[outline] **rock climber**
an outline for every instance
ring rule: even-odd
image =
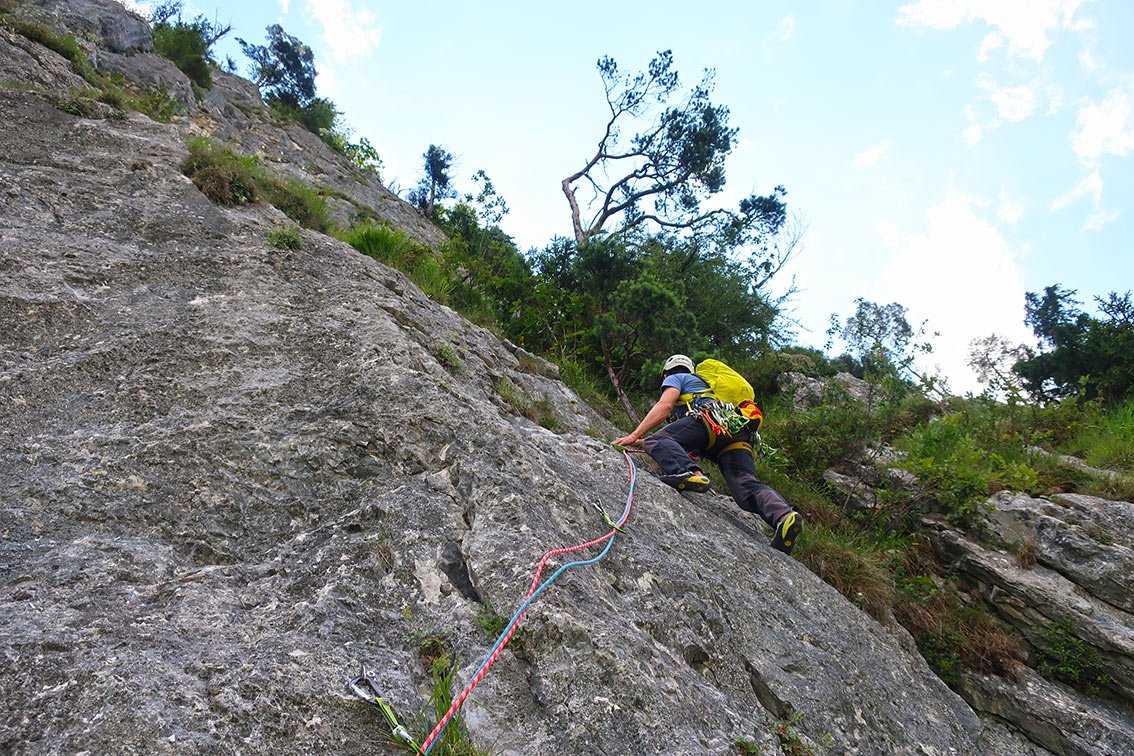
[[[803,515],[793,509],[779,493],[756,478],[752,448],[752,431],[747,425],[731,435],[713,432],[701,411],[716,401],[707,381],[695,373],[693,361],[684,354],[674,354],[664,362],[660,397],[636,428],[628,435],[613,441],[616,445],[641,448],[655,460],[665,473],[660,480],[680,490],[699,492],[709,490],[710,480],[691,458],[690,453],[716,462],[728,485],[731,495],[741,508],[758,515],[774,529],[771,547],[790,555],[802,529]],[[655,434],[645,435],[667,419],[671,422]]]

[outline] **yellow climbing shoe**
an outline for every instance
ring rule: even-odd
[[[708,477],[699,471],[695,470],[691,470],[685,472],[661,476],[660,479],[665,483],[681,491],[698,492],[703,492],[709,490],[711,483]]]
[[[801,513],[792,510],[775,525],[773,537],[770,546],[786,554],[791,555],[798,537],[801,532],[804,518]]]

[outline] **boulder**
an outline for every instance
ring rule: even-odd
[[[795,372],[788,372],[781,375],[778,380],[780,389],[790,395],[797,408],[803,410],[822,404],[832,390],[844,392],[853,399],[864,404],[871,404],[876,398],[876,387],[848,373],[839,373],[832,378],[818,378]]]
[[[72,70],[70,62],[61,55],[0,25],[0,88],[35,90],[62,94],[72,89],[86,88],[86,82]]]
[[[98,58],[98,68],[105,72],[120,74],[133,83],[147,89],[164,89],[187,112],[194,112],[198,106],[191,82],[185,74],[170,60],[152,53],[143,53],[127,55],[104,51]]]

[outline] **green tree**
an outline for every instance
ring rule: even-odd
[[[1029,350],[1027,356],[1016,363],[1013,369],[1022,379],[1028,392],[1037,400],[1054,400],[1081,392],[1088,399],[1101,397],[1110,402],[1119,402],[1134,393],[1134,304],[1129,291],[1121,295],[1111,292],[1106,298],[1096,297],[1095,301],[1103,318],[1097,318],[1083,312],[1073,290],[1064,289],[1057,284],[1045,288],[1042,294],[1028,292],[1025,299],[1026,321],[1040,342],[1041,351]]]
[[[252,77],[268,104],[280,104],[298,110],[306,108],[316,96],[314,54],[310,47],[297,38],[285,32],[278,23],[266,28],[268,45],[254,45],[237,38],[243,52],[253,62]]]
[[[170,60],[198,86],[205,89],[211,86],[210,66],[216,65],[209,51],[212,46],[231,31],[231,25],[222,25],[218,22],[211,22],[201,14],[188,21],[182,19],[183,3],[179,0],[173,0],[159,4],[153,9],[150,18],[153,33],[154,49],[160,55]]]
[[[988,336],[972,340],[969,345],[967,364],[974,372],[980,382],[984,384],[993,392],[1001,392],[1013,403],[1022,396],[1019,377],[1013,371],[1013,366],[1027,357],[1026,346],[1014,344],[1004,337],[993,334]]]
[[[411,191],[409,196],[410,202],[418,207],[430,218],[436,218],[437,203],[442,200],[456,197],[457,193],[452,186],[451,172],[454,161],[453,155],[439,146],[431,144],[423,155],[423,175],[415,189]]]
[[[770,195],[746,197],[736,210],[705,207],[704,202],[722,190],[725,184],[725,161],[735,145],[737,130],[728,126],[729,110],[712,102],[713,74],[707,70],[703,79],[678,105],[669,103],[679,96],[679,78],[669,50],[653,58],[644,72],[623,76],[613,58],[603,57],[597,64],[610,114],[593,156],[560,183],[570,207],[575,240],[580,246],[601,231],[618,235],[638,228],[711,236],[726,240],[732,246],[755,242],[778,231],[786,219],[785,190],[779,185]],[[646,125],[627,139],[623,136],[625,124],[646,120]],[[589,191],[585,209],[578,193],[581,187]]]
[[[856,311],[842,325],[833,314],[828,336],[839,335],[847,345],[850,355],[862,364],[866,377],[882,378],[887,375],[903,378],[913,377],[922,381],[927,381],[914,367],[917,356],[932,353],[932,344],[925,339],[925,321],[915,330],[907,320],[907,307],[895,302],[884,306],[858,297],[855,301]]]
[[[748,267],[721,249],[703,251],[698,241],[660,234],[635,243],[624,237],[600,235],[579,246],[572,240],[560,239],[534,256],[533,263],[544,287],[540,292],[552,349],[575,360],[595,366],[631,418],[638,416],[627,392],[636,388],[652,393],[656,386],[654,362],[659,354],[707,349],[721,356],[742,358],[772,341],[778,305],[764,297]]]

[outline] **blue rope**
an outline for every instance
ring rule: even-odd
[[[608,541],[603,550],[594,558],[566,563],[559,568],[538,587],[536,591],[521,604],[504,630],[497,639],[474,674],[473,679],[484,669],[510,632],[513,626],[517,624],[529,605],[565,571],[574,567],[590,565],[596,563],[605,557],[612,547],[617,536],[617,531]],[[618,521],[619,525],[627,518],[632,502],[636,478],[636,469],[627,454],[626,458],[629,464],[631,473],[629,490],[623,512]],[[448,725],[448,721],[430,745],[423,753],[428,755],[434,746],[443,739],[443,734]]]

